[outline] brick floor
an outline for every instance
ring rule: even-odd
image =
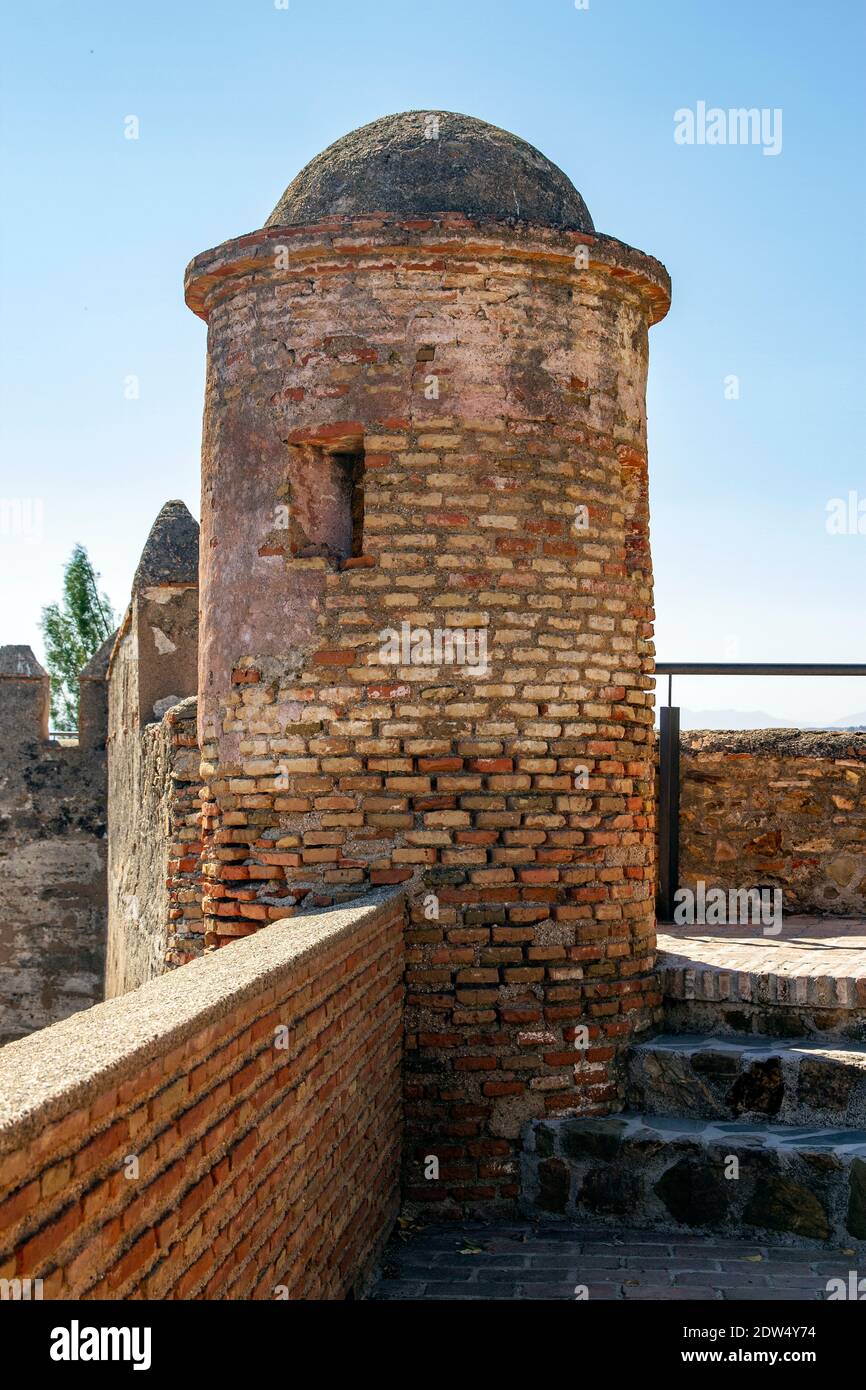
[[[763,935],[760,926],[688,926],[658,925],[659,966],[666,996],[681,999],[782,1002],[823,1007],[866,1007],[866,919],[836,919],[784,916],[779,936]]]
[[[595,1231],[555,1224],[516,1223],[507,1225],[426,1226],[401,1230],[388,1247],[377,1284],[369,1296],[375,1300],[575,1300],[579,1298],[610,1300],[814,1301],[826,1299],[828,1280],[841,1277],[848,1287],[850,1272],[858,1269],[856,1253],[844,1250],[804,1250],[749,1242],[718,1240],[706,1237],[669,1237],[655,1233]],[[859,1278],[866,1276],[866,1265],[861,1253]]]

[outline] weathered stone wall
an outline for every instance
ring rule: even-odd
[[[399,1185],[403,903],[393,891],[350,909],[316,914],[190,964],[7,1048],[0,1055],[0,1278],[43,1278],[46,1298],[338,1299],[362,1286],[397,1214]]]
[[[405,883],[414,894],[408,948],[408,1190],[420,1200],[472,1204],[517,1196],[517,1136],[527,1117],[617,1104],[617,1049],[653,1017],[652,619],[646,500],[645,388],[648,326],[667,308],[668,280],[659,264],[610,240],[523,226],[479,225],[457,214],[436,219],[337,218],[319,227],[270,229],[200,256],[188,270],[188,301],[210,324],[203,458],[200,720],[205,788],[205,916],[209,943],[221,944],[295,912],[300,902],[340,901],[372,884]],[[382,662],[382,632],[405,622],[427,630],[465,628],[485,633],[490,669]],[[352,458],[355,493],[351,528],[334,460]],[[424,1157],[440,1155],[441,1181],[423,1182]],[[588,248],[589,268],[576,270],[576,247]]]
[[[0,1043],[44,1027],[102,999],[106,925],[106,854],[105,753],[35,743],[17,750],[5,749],[0,777]]]
[[[108,741],[109,823],[107,997],[115,997],[201,953],[199,756],[195,727],[196,704],[198,609],[198,526],[182,502],[172,501],[163,507],[152,528],[135,575],[131,601],[112,655],[109,684]]]
[[[152,724],[149,738],[140,727],[138,712],[137,650],[128,615],[120,634],[112,659],[109,689],[108,780],[108,928],[105,997],[112,998],[163,972],[166,943],[167,907],[166,880],[166,836],[164,802],[167,785],[162,724]]]
[[[168,968],[184,964],[202,954],[204,946],[201,875],[201,792],[200,759],[197,735],[197,700],[191,697],[169,710],[163,721],[169,784],[166,791],[167,863],[166,887],[168,903],[168,918],[165,963]]]
[[[4,734],[0,761],[0,1044],[47,1026],[102,999],[106,926],[106,776],[104,743],[99,736],[104,719],[105,684],[92,680],[78,746],[47,741],[48,678],[27,648],[3,648],[2,652],[25,652],[39,675],[20,677],[8,673],[0,658],[0,725]]]
[[[744,732],[688,732],[681,737],[680,884],[693,890],[697,881],[726,890],[762,886],[782,888],[787,911],[862,916],[866,910],[866,734],[783,730],[763,730]]]
[[[120,704],[112,698],[112,742],[109,763],[109,845],[110,925],[106,971],[106,998],[116,997],[200,954],[203,948],[200,877],[200,786],[195,697],[171,707],[159,722],[124,730],[114,721]],[[126,658],[121,654],[114,664],[113,677],[122,686]]]

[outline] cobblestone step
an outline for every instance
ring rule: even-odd
[[[666,1034],[634,1046],[628,1051],[628,1109],[671,1117],[766,1121],[790,1125],[835,1128],[866,1128],[866,1045],[846,1041],[780,1040],[761,1038],[737,1039],[696,1034]]]
[[[526,1213],[556,1215],[578,1222],[673,1232],[698,1231],[742,1239],[773,1236],[780,1244],[866,1248],[866,1129],[780,1125],[628,1113],[614,1117],[534,1121],[525,1132],[522,1162],[522,1196]]]

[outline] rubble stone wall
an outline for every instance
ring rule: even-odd
[[[0,774],[0,1043],[44,1027],[102,999],[106,928],[106,847],[105,752],[34,743],[17,749],[4,748]]]
[[[109,895],[110,923],[106,976],[106,997],[113,998],[203,953],[200,875],[200,786],[195,697],[171,707],[159,722],[123,730],[113,721],[109,772],[110,780]],[[122,663],[116,661],[112,678],[122,682]],[[112,712],[116,709],[112,691]]]
[[[107,998],[115,997],[203,953],[201,920],[199,755],[196,731],[196,693],[198,646],[198,525],[183,503],[174,499],[163,506],[151,529],[134,578],[131,599],[112,654],[109,675],[108,730],[109,828]]]
[[[102,682],[92,682],[87,713],[95,722],[93,726],[83,718],[79,744],[47,740],[48,678],[44,672],[30,679],[0,674],[0,725],[3,735],[0,751],[0,1044],[61,1020],[102,998],[106,940],[106,760],[104,740],[98,736],[104,720],[105,691]]]
[[[782,888],[787,911],[854,916],[866,914],[866,733],[804,732],[793,730],[760,730],[744,732],[693,731],[681,735],[680,884],[693,890],[699,880],[726,890],[761,886]]]

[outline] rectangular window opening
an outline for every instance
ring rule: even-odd
[[[336,565],[363,553],[364,529],[364,452],[362,447],[350,452],[330,452],[317,445],[304,445],[292,451],[290,470],[290,497],[291,555],[303,558],[319,556]]]

